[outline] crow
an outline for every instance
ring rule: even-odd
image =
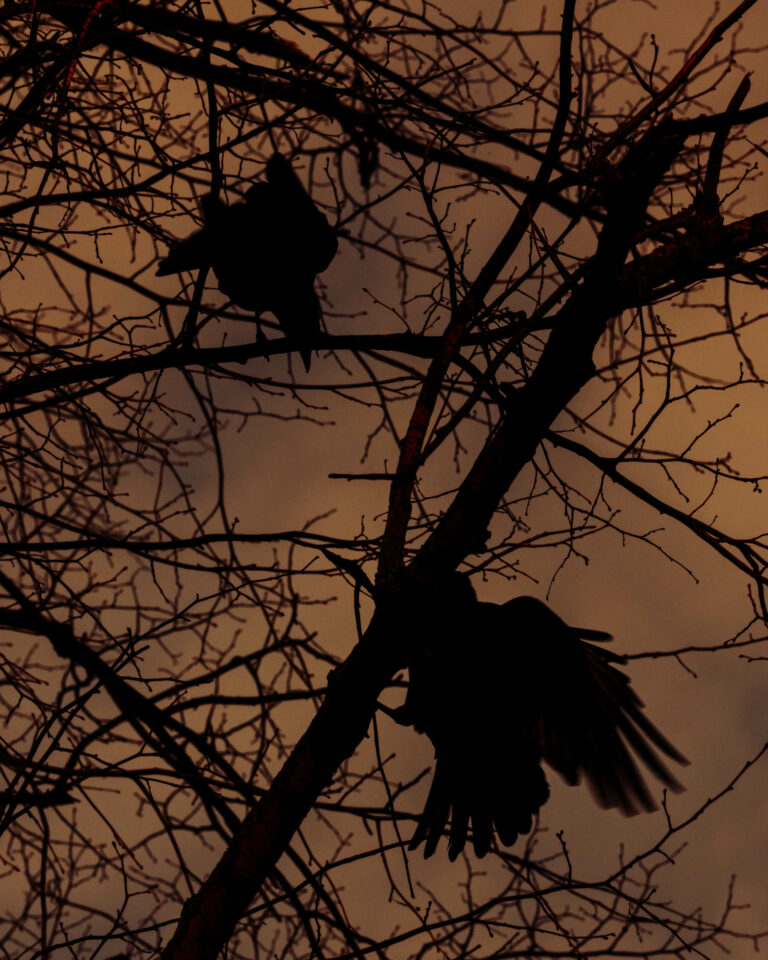
[[[410,683],[404,704],[395,711],[395,719],[426,734],[434,745],[436,762],[427,801],[409,845],[414,850],[424,841],[424,857],[432,856],[451,816],[448,857],[453,861],[464,847],[471,820],[474,852],[481,858],[490,850],[494,829],[502,845],[509,846],[531,829],[533,817],[549,797],[549,787],[540,761],[544,760],[574,786],[584,777],[599,805],[617,808],[627,815],[657,809],[636,762],[637,757],[665,786],[678,793],[682,788],[656,753],[657,749],[682,765],[688,762],[642,713],[643,704],[618,666],[626,658],[594,645],[612,640],[610,633],[569,626],[544,603],[527,595],[499,604],[478,602],[467,577],[456,574],[444,594],[440,612],[433,616],[426,637],[405,644]]]
[[[200,200],[204,227],[173,246],[155,271],[158,276],[209,267],[213,269],[220,290],[237,305],[255,312],[257,320],[264,311],[271,311],[276,317],[285,336],[296,344],[305,367],[309,371],[313,345],[320,331],[321,306],[314,288],[315,276],[328,267],[337,251],[337,236],[324,215],[315,205],[286,159],[280,154],[274,154],[266,164],[266,180],[255,183],[246,192],[244,201],[228,206],[209,193]]]

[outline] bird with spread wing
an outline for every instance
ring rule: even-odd
[[[269,311],[275,315],[285,336],[295,343],[308,372],[312,349],[320,330],[321,308],[314,285],[315,277],[329,266],[337,250],[337,236],[323,213],[317,208],[289,163],[281,154],[274,154],[266,164],[266,180],[253,184],[246,193],[244,201],[228,206],[210,193],[201,199],[204,227],[173,246],[156,271],[158,276],[211,267],[217,279],[219,289],[237,305],[255,312],[258,321],[262,312]]]
[[[426,734],[434,745],[436,761],[431,788],[409,848],[416,849],[423,841],[425,857],[431,856],[450,821],[448,858],[455,859],[464,847],[470,823],[474,852],[481,857],[489,851],[494,831],[503,845],[510,845],[531,829],[533,817],[549,797],[547,780],[540,764],[543,759],[573,786],[585,778],[598,804],[631,815],[657,808],[636,761],[640,760],[671,791],[683,789],[659,756],[661,752],[681,765],[688,762],[645,716],[642,703],[619,667],[626,659],[597,645],[613,639],[602,631],[569,626],[541,601],[525,595],[500,604],[478,602],[468,578],[456,574],[426,635],[407,645],[409,685],[404,705],[394,712],[397,720]]]

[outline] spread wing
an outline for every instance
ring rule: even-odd
[[[468,736],[461,741],[439,741],[435,746],[436,759],[434,775],[426,803],[409,846],[413,850],[425,840],[424,857],[432,855],[450,823],[448,857],[453,861],[465,846],[470,822],[472,829],[472,844],[478,857],[484,856],[490,849],[494,828],[502,844],[510,845],[531,829],[533,816],[550,795],[545,776],[532,746],[524,740],[505,743],[503,751],[473,736]]]
[[[539,747],[522,722],[518,707],[525,700],[520,675],[502,676],[493,658],[496,640],[486,628],[483,606],[472,596],[459,598],[462,586],[465,592],[470,583],[464,578],[464,584],[457,580],[440,600],[439,609],[431,619],[427,636],[421,636],[418,648],[410,651],[408,695],[397,719],[427,734],[435,747],[435,771],[426,804],[410,843],[411,850],[424,843],[424,856],[429,857],[450,825],[448,859],[454,860],[464,847],[471,823],[473,848],[479,857],[487,853],[495,830],[503,844],[512,845],[520,834],[530,831],[533,816],[548,798],[548,786],[539,762]]]
[[[430,621],[429,633],[408,649],[409,691],[398,719],[429,735],[435,749],[435,772],[426,804],[410,844],[412,849],[424,842],[425,857],[431,854],[450,823],[449,858],[454,859],[464,846],[471,822],[473,844],[478,857],[488,852],[494,829],[505,846],[530,829],[532,817],[548,798],[548,787],[539,761],[545,760],[572,785],[585,778],[598,802],[605,807],[615,807],[629,815],[657,808],[640,768],[641,763],[672,791],[682,789],[660,755],[685,765],[687,761],[645,716],[642,703],[619,668],[625,659],[595,644],[611,640],[609,633],[569,626],[544,604],[530,597],[519,597],[502,605],[479,603],[464,584],[462,599],[456,600],[461,584],[453,581]]]
[[[625,662],[624,658],[585,640],[608,641],[610,634],[568,626],[542,602],[530,597],[518,597],[496,608],[497,636],[505,670],[518,670],[527,677],[525,710],[532,735],[538,739],[542,757],[572,785],[585,778],[596,800],[604,807],[615,807],[628,815],[657,809],[638,764],[638,760],[672,791],[683,789],[660,757],[661,753],[683,765],[688,762],[643,713],[643,704],[618,666]]]

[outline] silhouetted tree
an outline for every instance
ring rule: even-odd
[[[679,667],[710,657],[731,670],[758,660],[768,618],[762,446],[768,213],[758,180],[766,157],[763,95],[765,12],[754,0],[695,8],[625,3],[436,5],[338,1],[329,4],[7,0],[2,4],[1,235],[6,259],[0,291],[0,705],[0,944],[13,959],[108,956],[338,958],[692,956],[765,947],[759,909],[738,914],[727,859],[760,847],[730,839],[746,816],[730,813],[763,750],[718,700],[726,686],[706,675],[684,690],[706,690],[706,710],[679,703],[680,730],[663,717]],[[582,827],[579,791],[560,791],[559,777],[590,784],[599,802],[631,812],[662,804],[663,814],[623,821],[619,841],[604,810]],[[649,715],[690,760],[681,797],[661,758],[683,759],[643,714],[633,689],[649,701]],[[703,578],[662,617],[663,569]],[[686,886],[689,840],[707,884]],[[565,626],[566,620],[612,630],[623,644],[615,655],[601,632]],[[714,603],[716,577],[733,592]],[[408,855],[410,839],[437,856]]]

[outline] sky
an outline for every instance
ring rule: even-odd
[[[686,791],[669,799],[668,812],[673,824],[684,822],[727,784],[767,741],[765,699],[768,659],[763,648],[723,653],[692,653],[680,658],[643,655],[685,646],[716,646],[739,631],[752,616],[743,577],[689,533],[667,522],[654,540],[679,562],[671,562],[638,535],[663,526],[659,516],[613,488],[606,493],[621,525],[639,536],[623,536],[610,529],[592,539],[585,556],[567,555],[561,546],[526,551],[514,582],[477,575],[474,580],[480,600],[500,602],[520,592],[544,599],[568,622],[613,633],[615,650],[631,656],[628,672],[651,717],[691,762],[679,774]],[[261,402],[269,415],[242,422],[235,414],[222,415],[219,426],[229,512],[250,531],[298,529],[313,516],[318,530],[344,538],[381,529],[387,485],[330,478],[329,474],[392,469],[397,454],[391,439],[378,432],[377,411],[322,390],[329,383],[350,387],[354,378],[342,363],[321,354],[315,358],[308,382],[317,389],[298,397],[286,391],[278,401],[269,392],[287,373],[282,357],[248,368],[264,380],[255,393],[249,384],[215,385],[222,409]],[[744,929],[768,928],[765,852],[768,847],[768,757],[762,758],[733,790],[699,816],[681,838],[686,843],[657,877],[660,893],[686,910],[701,905],[710,916],[721,909],[735,874],[734,901],[745,906],[733,922]],[[597,879],[613,871],[618,863],[653,845],[667,830],[663,811],[626,821],[618,812],[598,809],[585,787],[568,788],[549,772],[552,796],[542,815],[539,851],[556,853],[565,839],[576,876]],[[394,269],[387,260],[344,240],[337,258],[321,280],[327,295],[326,323],[330,332],[398,329],[398,316],[381,305],[393,300]],[[646,36],[638,60],[648,56],[652,34],[671,73],[698,29],[688,6],[623,1],[605,5],[600,22],[625,47]],[[733,418],[711,432],[700,446],[710,456],[731,452],[745,472],[768,472],[765,426],[768,406],[764,389],[744,386]],[[307,612],[306,621],[339,657],[347,654],[355,641],[351,594],[334,581],[329,587],[310,573],[299,580],[301,592],[330,601]],[[506,228],[512,207],[495,197],[472,208],[457,201],[451,213],[460,227],[474,219],[467,262],[470,275]],[[764,531],[768,517],[764,495],[730,485],[701,510],[735,533]],[[372,872],[369,883],[347,886],[345,903],[367,932],[408,921],[409,910],[385,904],[387,888],[383,875]],[[433,761],[429,741],[380,717],[383,752],[396,754],[388,767],[393,782],[406,780]],[[724,407],[709,395],[696,400],[695,410],[679,403],[653,427],[653,447],[673,446]],[[466,866],[439,854],[428,862],[412,858],[414,876],[448,902],[458,897]],[[32,264],[4,290],[7,311],[28,303],[32,294],[53,303],[61,293],[47,274]],[[202,514],[213,505],[218,491],[215,461],[211,455],[191,459],[184,470]],[[707,308],[707,292],[696,309],[663,304],[658,310],[686,336],[718,322]],[[705,344],[685,354],[702,369],[732,377],[739,364],[735,352]],[[549,501],[519,510],[533,532],[564,523],[559,505]],[[746,55],[739,65],[753,72],[748,106],[768,99],[764,54]],[[741,216],[766,208],[768,195],[763,176],[749,183],[735,208]],[[759,372],[768,379],[765,321],[755,324],[746,341]],[[734,293],[734,315],[761,312],[766,292],[754,286]],[[743,21],[747,38],[768,36],[768,8],[760,2]],[[593,470],[561,456],[574,485],[595,492],[598,482]],[[154,279],[151,259],[140,281],[169,296],[179,289],[178,277]],[[108,260],[126,249],[123,237],[104,238],[99,253]],[[601,398],[601,385],[593,383],[575,401],[584,411]],[[407,215],[399,197],[381,206],[381,221]],[[135,477],[131,497],[150,497],[153,477]],[[285,723],[298,734],[307,721],[308,710],[296,707]],[[438,460],[445,479],[459,481],[448,450]],[[109,307],[139,314],[147,302],[138,297]],[[510,153],[489,145],[486,158],[512,165]],[[200,850],[196,863],[201,873],[216,860],[211,851]],[[169,397],[177,400],[185,386],[172,378],[165,382]],[[165,224],[172,234],[183,236],[190,224],[178,219]],[[410,405],[393,407],[399,427],[406,423]],[[511,493],[523,499],[530,477],[523,476]],[[763,956],[745,940],[736,956]],[[307,833],[319,846],[328,841],[308,822]],[[530,5],[515,4],[521,18],[539,15]],[[232,324],[232,336],[249,337],[247,325]],[[418,323],[419,301],[408,305],[408,319]],[[423,911],[430,895],[420,887],[416,901]],[[703,19],[713,4],[699,3],[695,13]],[[489,878],[477,882],[493,884],[497,866],[487,867]],[[258,632],[262,623],[257,614],[246,626]],[[383,180],[370,190],[374,198],[388,186]],[[479,435],[470,431],[466,438],[470,453]],[[136,806],[122,797],[127,818]],[[648,396],[640,413],[651,410],[653,396]],[[307,164],[296,165],[306,179]],[[218,338],[223,322],[210,332]],[[386,694],[394,704],[401,693]]]

